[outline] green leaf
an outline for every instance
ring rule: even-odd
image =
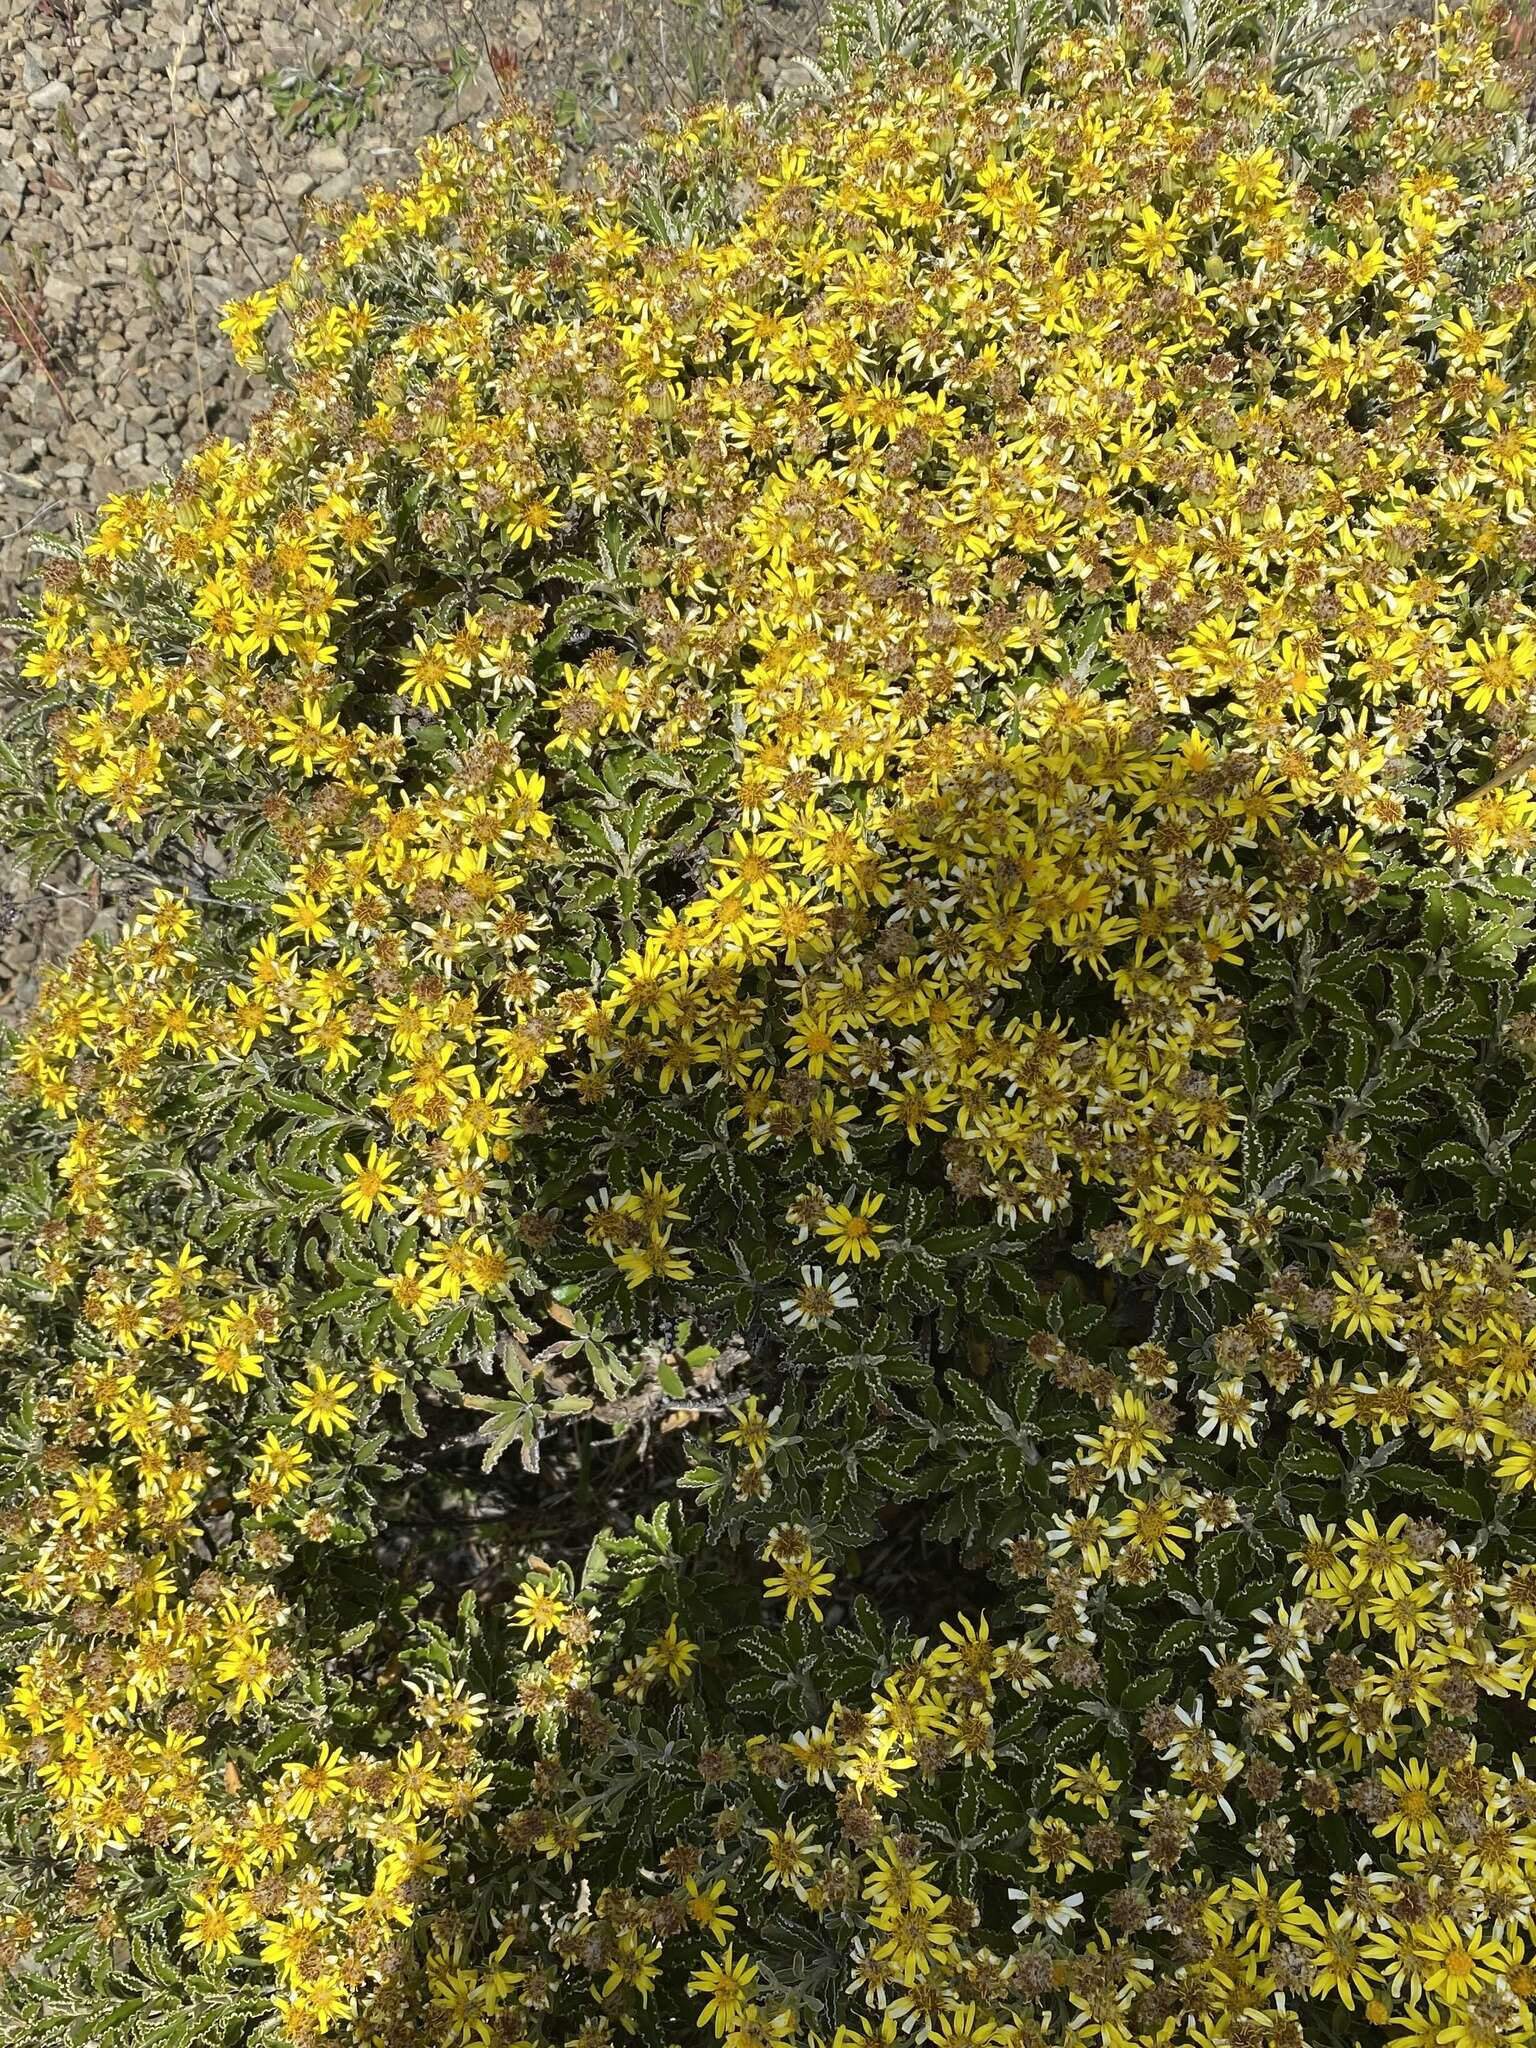
[[[1458,1521],[1481,1527],[1485,1519],[1483,1506],[1472,1492],[1434,1471],[1393,1461],[1373,1476],[1370,1487],[1373,1497],[1400,1494],[1424,1500],[1444,1514]]]

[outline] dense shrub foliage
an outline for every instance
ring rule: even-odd
[[[54,563],[26,632],[33,712],[11,745],[10,838],[150,879],[121,940],[55,972],[11,1051],[5,1115],[0,1952],[18,2041],[354,2041],[368,2048],[586,2048],[718,2038],[729,2048],[1176,2048],[1481,2048],[1536,2039],[1536,1787],[1523,1762],[1536,1649],[1535,767],[1536,185],[1519,96],[1479,20],[1458,13],[1286,75],[1238,48],[1207,64],[1133,17],[987,63],[984,45],[856,67],[786,118],[716,108],[575,186],[531,118],[448,139],[225,324],[274,395],[244,444],[214,443]]]

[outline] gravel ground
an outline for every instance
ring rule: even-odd
[[[577,152],[610,145],[648,112],[714,95],[772,91],[795,78],[795,57],[815,44],[816,0],[299,0],[0,0],[0,622],[11,613],[38,565],[37,537],[66,529],[112,492],[146,484],[211,434],[239,431],[256,395],[216,329],[221,303],[279,275],[308,234],[306,207],[403,174],[414,146],[427,134],[495,111],[505,90],[519,90],[550,110]],[[33,891],[0,858],[0,1022],[27,1007],[39,966],[111,924],[111,910],[65,878]],[[7,687],[7,641],[0,625],[0,717]]]

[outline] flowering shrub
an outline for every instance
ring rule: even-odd
[[[414,183],[331,220],[319,254],[225,316],[274,395],[244,444],[211,444],[163,486],[115,500],[51,569],[26,631],[32,707],[10,743],[9,836],[41,862],[66,844],[146,887],[121,937],[54,972],[11,1050],[5,1116],[0,1949],[18,2041],[606,2048],[613,2042],[1099,2048],[1483,2048],[1536,2033],[1536,1797],[1523,1760],[1536,1649],[1535,800],[1536,178],[1519,96],[1481,19],[1451,14],[1285,73],[1236,40],[1205,56],[1132,13],[1119,26],[849,63],[787,117],[715,108],[574,187],[529,117],[430,144]]]

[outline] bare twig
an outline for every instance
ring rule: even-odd
[[[243,117],[232,101],[223,108],[238,128],[270,198],[274,212],[295,255],[302,254],[301,246],[295,235],[282,201],[273,182],[269,168],[253,140]],[[254,257],[242,234],[241,247],[247,261],[253,281],[260,283],[265,275],[265,264]]]
[[[1445,810],[1472,802],[1536,770],[1536,744],[1520,752],[1510,764],[1469,793],[1455,797]]]
[[[0,280],[0,319],[11,331],[16,345],[48,382],[68,421],[73,425],[76,417],[52,366],[46,337],[39,318],[27,301],[27,294],[17,281],[11,286]]]
[[[167,239],[175,252],[177,281],[183,297],[197,385],[199,407],[205,434],[208,430],[208,416],[201,369],[197,316],[190,263],[184,240],[174,231],[156,179],[146,143],[141,139],[139,145],[147,187],[152,192]],[[179,198],[184,229],[186,218],[184,190]],[[172,115],[172,133],[175,137],[175,123]]]
[[[186,184],[182,164],[180,132],[177,116],[180,66],[192,33],[190,18],[173,56],[169,72],[169,119],[183,237],[174,242],[182,270],[201,423],[204,437],[210,432],[206,392],[202,371],[198,316],[190,258],[185,239],[187,224]]]
[[[0,544],[9,544],[43,527],[55,513],[67,511],[67,500],[55,499],[43,503],[29,519],[0,531]]]

